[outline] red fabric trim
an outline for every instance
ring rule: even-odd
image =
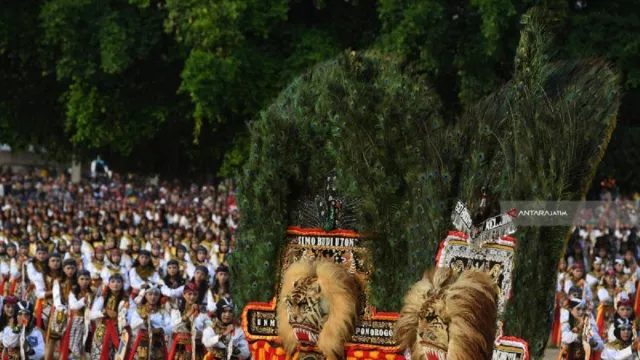
[[[17,280],[15,279],[13,279],[10,284],[9,294],[12,295],[16,294],[15,293],[15,289],[17,284]]]
[[[44,330],[42,319],[42,315],[43,305],[44,299],[37,299],[37,300],[34,307],[35,307],[35,322],[37,327]]]
[[[512,342],[516,343],[520,345],[524,351],[524,355],[523,360],[529,360],[530,358],[528,343],[525,341],[519,338],[512,336],[502,336],[495,340],[495,344],[499,343],[503,340]]]
[[[327,232],[323,229],[319,228],[303,228],[292,226],[287,228],[287,235],[317,235],[324,236],[329,235],[351,237],[358,238],[362,237],[357,232],[350,230],[346,230],[338,229]]]
[[[604,339],[605,339],[604,335],[606,334],[605,323],[604,319],[605,317],[605,308],[603,304],[602,304],[598,306],[596,318],[596,323],[598,327],[599,333],[599,335]]]
[[[100,356],[100,360],[109,360],[111,347],[118,349],[120,340],[116,329],[115,320],[111,319],[106,319],[108,320],[103,320],[106,327],[103,342],[102,351]]]
[[[139,330],[133,345],[130,350],[129,352],[129,356],[126,358],[129,360],[133,360],[135,356],[135,354],[140,343],[144,338],[147,334],[147,330]]]
[[[556,297],[556,304],[554,312],[554,320],[552,329],[551,340],[552,344],[556,346],[561,346],[561,330],[560,332],[561,326],[560,321],[561,309],[560,298],[562,294],[557,292]]]
[[[69,353],[70,339],[70,335],[72,323],[74,316],[73,314],[70,314],[68,321],[67,327],[60,343],[60,356],[59,360],[68,360]]]
[[[171,349],[168,356],[168,360],[174,360],[175,358],[176,350],[178,345],[178,341],[183,339],[185,338],[189,339],[189,345],[186,345],[186,347],[187,351],[191,351],[192,344],[191,343],[191,334],[187,333],[176,333],[178,334],[174,334]]]
[[[638,316],[640,309],[640,296],[638,293],[638,291],[636,291],[636,293],[634,305],[634,315],[635,313],[637,317]],[[638,289],[637,286],[640,282],[637,282],[636,285],[636,289]]]
[[[134,360],[137,349],[141,341],[147,339],[148,341],[148,330],[139,330],[134,343],[132,347],[129,352],[128,360]],[[166,344],[163,337],[162,344],[163,358],[166,359],[168,354],[167,352]],[[153,347],[153,344],[149,344],[149,351],[152,351]]]
[[[399,317],[399,313],[395,312],[378,312],[376,308],[374,306],[372,309],[372,319],[375,320],[397,320]]]
[[[435,266],[436,268],[439,267],[439,263],[441,256],[441,254],[447,241],[447,239],[444,240],[440,242],[436,257],[435,262]],[[450,234],[448,235],[451,235],[451,231]],[[460,234],[462,234],[461,232]]]

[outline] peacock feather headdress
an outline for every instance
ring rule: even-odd
[[[295,79],[250,127],[252,148],[239,185],[239,207],[244,211],[236,249],[231,256],[232,277],[244,286],[234,288],[233,298],[242,304],[252,301],[271,301],[279,280],[279,252],[286,241],[286,227],[306,221],[320,227],[352,226],[361,234],[368,234],[362,243],[370,249],[374,266],[370,284],[370,299],[379,310],[399,311],[405,293],[434,262],[440,241],[451,227],[451,213],[459,199],[477,199],[483,187],[501,201],[530,200],[582,200],[613,132],[620,99],[619,77],[606,62],[595,60],[561,60],[554,54],[551,36],[542,24],[544,15],[532,10],[525,18],[516,54],[513,78],[490,95],[465,109],[455,120],[442,117],[446,112],[425,76],[414,73],[401,60],[375,51],[347,52]],[[548,313],[553,305],[554,274],[570,228],[560,227],[521,227],[514,235],[519,241],[513,297],[505,312],[506,333],[528,340],[534,354],[544,348],[550,327]],[[325,224],[317,215],[317,206],[301,217],[291,216],[302,198],[324,187],[328,173],[336,171],[335,190],[347,199],[358,199],[358,211],[352,217],[335,218]]]

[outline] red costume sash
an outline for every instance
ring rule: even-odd
[[[129,360],[134,360],[137,350],[140,344],[144,340],[149,340],[148,335],[148,330],[139,330],[134,343],[127,358]],[[157,337],[161,337],[162,344],[163,358],[166,359],[167,357],[167,352],[166,345],[164,339],[164,335],[154,335],[154,339]],[[154,348],[153,344],[149,343],[148,348],[150,353]],[[175,355],[175,350],[172,345],[172,349]]]
[[[44,330],[42,319],[42,313],[44,305],[46,301],[45,299],[39,299],[39,297],[36,301],[35,306],[35,322],[37,327]]]
[[[72,329],[72,323],[74,316],[72,311],[69,317],[66,329],[60,344],[60,355],[59,360],[68,360],[69,354],[71,327]]]
[[[606,304],[600,304],[597,310],[596,321],[597,327],[598,325],[599,334],[606,343],[607,335],[606,337],[607,331],[607,325],[605,319],[608,314],[613,311],[613,306]]]
[[[197,350],[192,348],[192,334],[188,333],[174,333],[171,349],[169,353],[168,360],[172,360],[175,359],[175,356],[178,345],[184,345],[187,351],[191,352]]]
[[[556,301],[554,313],[554,320],[552,329],[551,340],[551,344],[558,347],[561,345],[561,325],[560,321],[562,306],[563,305],[561,302],[564,297],[564,293],[558,292],[556,294]]]
[[[119,345],[119,338],[116,326],[116,323],[114,319],[103,319],[103,323],[105,326],[105,331],[103,341],[102,351],[100,356],[100,360],[109,360],[110,356],[110,351],[111,347],[118,349]]]
[[[8,278],[8,276],[2,276],[0,280],[0,296],[6,296],[9,294],[5,294],[4,287],[5,289],[5,284]]]

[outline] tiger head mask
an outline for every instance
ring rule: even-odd
[[[359,290],[356,279],[349,273],[347,268],[326,260],[319,261],[303,261],[295,263],[288,268],[284,275],[277,311],[278,323],[278,332],[288,353],[293,354],[296,350],[298,345],[315,346],[329,359],[338,359],[344,356],[344,343],[350,339],[353,334],[356,320],[359,309]]]
[[[496,332],[498,296],[495,285],[490,275],[477,271],[465,271],[459,275],[449,268],[439,268],[427,274],[410,289],[404,300],[404,305],[395,327],[394,335],[400,346],[410,351],[412,360],[488,360],[492,358],[494,340]]]

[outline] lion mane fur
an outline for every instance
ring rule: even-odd
[[[328,316],[318,336],[318,341],[316,345],[325,356],[330,359],[340,359],[344,357],[344,343],[350,340],[353,335],[359,311],[359,289],[357,281],[348,271],[346,267],[327,260],[320,260],[312,261],[304,260],[293,264],[285,271],[277,308],[277,316],[278,332],[287,353],[292,354],[297,350],[298,343],[292,327],[288,321],[286,301],[286,296],[292,292],[294,281],[317,276],[317,282],[320,286],[322,296],[328,301],[329,307]]]
[[[404,304],[398,320],[395,325],[394,334],[399,346],[403,349],[410,349],[413,360],[425,360],[425,355],[418,338],[419,314],[422,306],[427,299],[430,291],[444,290],[444,298],[438,303],[434,307],[441,318],[448,323],[448,332],[449,340],[447,350],[447,360],[490,360],[492,356],[497,324],[497,308],[498,294],[494,283],[489,275],[483,272],[470,270],[459,275],[449,268],[438,268],[425,274],[424,278],[415,284],[408,292],[404,299]]]

